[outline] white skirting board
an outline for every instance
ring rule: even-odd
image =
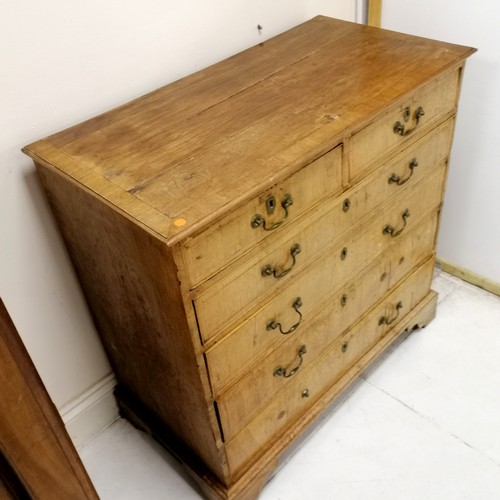
[[[116,379],[112,373],[102,379],[80,396],[62,407],[59,411],[68,432],[76,448],[79,449],[100,433],[115,421],[119,417],[117,405],[113,392],[116,385]]]

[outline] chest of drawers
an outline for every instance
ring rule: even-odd
[[[398,34],[320,16],[264,43],[95,118],[25,147],[24,151],[33,158],[76,269],[98,329],[119,383],[117,394],[123,414],[152,434],[182,460],[208,498],[254,498],[296,440],[351,381],[403,331],[428,323],[435,313],[435,294],[430,289],[437,229],[464,61],[474,49]]]

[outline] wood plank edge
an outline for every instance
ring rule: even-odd
[[[60,150],[56,149],[45,141],[39,141],[45,145],[48,154],[44,156],[50,156],[51,153],[64,156],[67,168],[63,170],[55,166],[49,161],[26,148],[21,149],[26,154],[34,161],[35,167],[42,166],[68,178],[72,182],[99,199],[102,203],[111,206],[125,217],[137,223],[149,233],[166,242],[170,229],[170,220],[166,215],[151,207],[135,196],[129,193],[107,179]],[[60,164],[63,162],[54,162]]]

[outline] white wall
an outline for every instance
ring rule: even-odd
[[[480,50],[467,62],[452,154],[437,256],[500,283],[500,47],[500,3],[496,0],[477,0],[473,2],[464,0],[383,0],[382,27],[394,30],[476,47]]]
[[[80,396],[90,389],[95,401],[102,395],[110,369],[95,331],[76,279],[38,183],[30,160],[19,152],[22,146],[94,115],[221,59],[319,14],[355,20],[356,0],[255,0],[251,2],[240,0],[185,1],[137,0],[53,0],[46,2],[32,0],[0,1],[0,186],[0,293],[56,406],[71,415],[77,411]],[[257,29],[258,23],[264,27],[260,35]]]

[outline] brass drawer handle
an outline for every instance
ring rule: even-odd
[[[396,122],[393,127],[393,132],[404,137],[408,135],[415,130],[419,123],[420,117],[424,116],[425,112],[422,106],[419,106],[414,113],[414,124],[412,128],[406,129],[404,124],[399,121]],[[409,106],[403,110],[403,119],[406,123],[409,120],[411,113]]]
[[[289,214],[287,209],[293,204],[293,200],[290,194],[286,194],[282,200],[281,205],[285,211],[285,215],[281,220],[271,224],[271,226],[267,227],[267,222],[263,216],[259,214],[254,215],[251,221],[251,227],[255,229],[262,226],[265,231],[270,231],[276,229],[287,220]],[[266,202],[267,212],[270,213],[275,210],[274,209],[269,202]],[[274,197],[270,198],[274,200]]]
[[[400,310],[402,309],[403,305],[401,301],[400,301],[395,305],[396,314],[390,319],[386,316],[382,316],[379,320],[379,325],[389,325],[391,324],[398,318]]]
[[[411,178],[413,174],[414,168],[418,166],[418,161],[414,158],[413,158],[408,165],[408,167],[410,171],[409,175],[403,179],[401,179],[401,177],[394,173],[389,177],[388,182],[389,184],[394,183],[395,183],[399,186],[403,185]]]
[[[290,254],[292,258],[292,263],[290,267],[286,269],[281,270],[268,264],[262,268],[261,275],[264,277],[273,275],[277,279],[282,278],[292,270],[296,263],[296,257],[301,251],[300,245],[297,243],[292,246],[290,250]]]
[[[299,317],[299,321],[292,326],[286,331],[283,331],[281,323],[274,320],[272,320],[267,324],[266,329],[269,331],[278,328],[282,335],[286,335],[291,333],[295,331],[299,326],[302,320],[302,314],[299,309],[302,305],[301,297],[297,297],[294,302],[292,306],[294,310],[298,313]]]
[[[280,366],[280,367],[276,368],[274,372],[274,376],[281,376],[285,378],[287,378],[291,377],[298,371],[301,366],[303,362],[303,357],[306,352],[307,352],[306,347],[305,345],[302,345],[297,352],[298,358],[299,356],[299,361],[298,365],[287,373],[287,369]]]
[[[401,216],[403,220],[403,225],[399,230],[395,230],[395,229],[392,225],[388,225],[384,226],[383,230],[383,234],[390,234],[392,238],[393,237],[396,237],[400,235],[405,228],[407,223],[407,219],[409,218],[410,214],[409,209],[405,209]]]

